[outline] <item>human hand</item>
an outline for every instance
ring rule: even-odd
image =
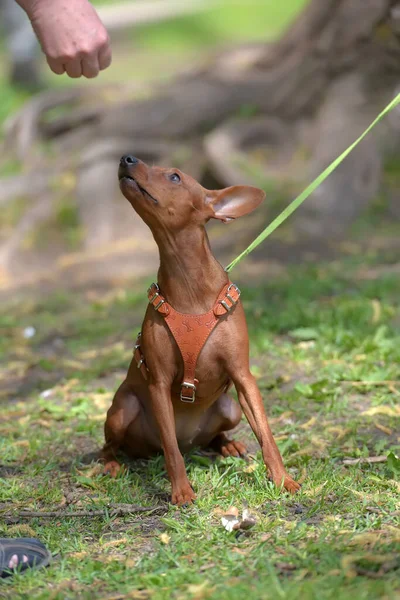
[[[89,78],[97,77],[99,71],[108,67],[111,63],[111,50],[109,37],[107,32],[91,3],[87,0],[19,0],[19,3],[27,13],[52,71],[57,74],[67,73],[70,77],[75,78],[82,76]]]

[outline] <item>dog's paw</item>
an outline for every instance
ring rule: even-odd
[[[301,485],[294,480],[286,473],[284,474],[273,478],[274,483],[277,487],[282,488],[289,492],[289,493],[294,494],[300,490]]]
[[[286,476],[284,481],[283,486],[289,493],[294,494],[300,490],[301,486],[301,485],[290,477]]]
[[[235,457],[244,457],[247,453],[247,449],[245,445],[240,442],[233,440],[227,440],[222,443],[220,448],[220,452],[225,458],[230,456]]]
[[[103,474],[103,475],[107,475],[113,478],[117,477],[118,474],[122,468],[122,466],[116,461],[109,461],[104,465]]]
[[[172,491],[172,498],[171,500],[172,504],[180,506],[186,506],[192,504],[196,498],[196,494],[188,483],[187,485],[178,489]]]

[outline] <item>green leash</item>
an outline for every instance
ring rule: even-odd
[[[310,195],[338,166],[349,154],[366,136],[381,120],[385,116],[397,106],[400,102],[400,94],[398,94],[386,107],[361,135],[357,140],[353,143],[337,158],[298,196],[279,214],[243,252],[226,267],[226,271],[229,272],[245,257],[251,252],[278,228]]]

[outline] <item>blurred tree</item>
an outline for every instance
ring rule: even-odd
[[[39,195],[58,170],[77,167],[77,191],[82,220],[88,233],[87,248],[121,235],[121,223],[113,231],[111,201],[116,188],[115,162],[123,152],[130,151],[144,159],[180,167],[208,185],[222,186],[239,182],[275,185],[288,180],[298,186],[304,185],[353,141],[398,90],[400,67],[400,0],[312,0],[277,44],[258,44],[230,50],[216,57],[212,64],[187,72],[175,80],[152,90],[150,97],[124,100],[109,105],[98,97],[88,103],[88,93],[78,89],[49,93],[29,105],[9,125],[8,141],[24,161],[36,159],[34,173],[5,194],[9,197],[27,187]],[[342,165],[313,195],[295,217],[298,228],[314,236],[340,236],[375,196],[381,183],[384,161],[399,152],[399,112],[390,115],[346,160]],[[31,153],[37,138],[51,141],[56,166],[38,171],[38,156]],[[49,121],[45,117],[48,110],[63,104],[74,107]]]
[[[20,7],[15,0],[0,0],[0,22],[2,31],[6,42],[7,56],[9,63],[9,79],[12,84],[29,91],[37,91],[43,87],[43,83],[40,76],[39,63],[38,64],[39,45],[28,18],[25,13]]]

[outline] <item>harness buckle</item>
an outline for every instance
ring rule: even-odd
[[[194,384],[187,382],[184,381],[181,386],[180,400],[185,403],[194,403],[195,401],[195,397],[196,387]],[[192,390],[192,394],[193,395],[189,396],[184,395],[183,390],[183,388],[186,388]]]
[[[157,310],[166,302],[164,301],[166,300],[162,299],[156,304],[158,305],[153,305],[155,310]],[[158,292],[155,297],[159,296]]]
[[[237,285],[233,283],[231,283],[227,289],[227,291],[225,295],[225,298],[230,302],[230,306],[225,300],[221,300],[220,303],[223,306],[227,313],[229,313],[237,303],[241,294],[241,292]],[[236,300],[228,293],[232,290],[234,290],[238,295],[237,299]]]
[[[134,346],[134,350],[138,350],[139,349],[140,351],[140,343],[141,335],[142,335],[140,331],[137,336],[135,345]]]
[[[224,300],[221,300],[220,303],[225,309],[228,313],[230,312],[233,307],[234,304],[233,303],[230,307]]]
[[[157,283],[153,283],[148,289],[147,292],[148,300],[150,304],[152,304],[155,310],[159,310],[160,307],[165,303],[165,299],[161,298],[156,304],[154,304],[155,300],[161,296],[159,287]]]
[[[160,293],[159,287],[157,283],[154,283],[148,288],[147,293],[148,299],[150,303],[153,303],[155,299],[159,296],[159,291]],[[150,298],[150,294],[154,294],[151,296]]]
[[[233,283],[231,283],[228,288],[227,291],[227,296],[231,289],[234,289],[237,293],[239,297],[241,295],[241,291],[237,285]]]

